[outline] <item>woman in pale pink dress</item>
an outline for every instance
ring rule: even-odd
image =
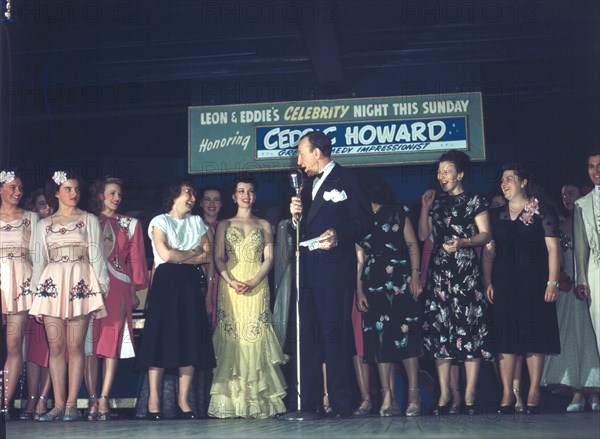
[[[34,261],[33,279],[37,288],[30,311],[39,321],[43,321],[49,343],[50,355],[49,365],[53,388],[55,407],[40,417],[38,421],[77,421],[77,398],[84,371],[84,344],[90,317],[100,318],[106,315],[103,298],[103,294],[108,291],[109,283],[105,259],[102,253],[99,221],[95,216],[77,207],[80,199],[80,188],[79,179],[69,172],[57,171],[46,185],[46,199],[57,206],[56,213],[40,221],[36,233],[36,247],[40,253]],[[67,373],[68,377],[68,393],[66,393]],[[68,351],[68,364],[64,353]]]
[[[89,395],[89,399],[87,419],[104,421],[110,419],[109,395],[116,375],[119,358],[130,358],[134,356],[133,347],[133,333],[132,310],[138,306],[140,302],[136,292],[148,287],[148,272],[142,230],[139,221],[134,218],[118,214],[117,210],[122,200],[122,181],[114,177],[106,177],[95,182],[92,187],[90,203],[90,210],[100,217],[100,222],[103,252],[108,261],[107,267],[110,280],[110,291],[104,302],[108,314],[105,318],[93,320],[93,352],[86,356],[85,382]],[[98,355],[104,358],[102,381],[100,397],[95,396],[98,371]]]
[[[0,171],[0,262],[2,318],[6,323],[7,358],[4,367],[4,401],[8,404],[11,400],[19,379],[23,357],[22,352],[22,345],[24,337],[28,311],[32,301],[32,292],[31,285],[32,267],[31,263],[34,231],[37,223],[37,215],[18,206],[23,193],[23,186],[20,177],[11,171]]]
[[[20,416],[20,420],[36,420],[46,412],[46,403],[51,387],[51,383],[48,366],[49,356],[49,349],[43,324],[37,322],[33,316],[29,316],[27,323],[26,336],[26,370],[28,397],[26,405]],[[46,200],[44,193],[44,189],[37,189],[28,196],[24,204],[25,209],[36,212],[41,219],[45,218],[53,213],[53,212]]]

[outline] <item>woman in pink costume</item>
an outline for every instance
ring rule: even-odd
[[[58,170],[46,185],[46,198],[56,209],[56,213],[40,221],[36,231],[36,247],[39,253],[34,261],[33,281],[37,288],[30,311],[39,321],[44,323],[50,351],[49,367],[52,381],[55,407],[40,417],[38,421],[74,421],[78,419],[77,398],[84,371],[84,345],[90,317],[99,318],[106,316],[103,295],[108,291],[109,283],[105,259],[102,253],[99,221],[95,216],[78,208],[80,197],[80,181],[74,174]],[[65,392],[68,373],[68,393]],[[64,353],[68,351],[68,363]]]
[[[138,306],[140,302],[136,292],[148,286],[148,272],[141,224],[134,218],[118,214],[117,211],[122,200],[122,181],[114,177],[106,177],[95,182],[91,189],[90,210],[100,217],[100,224],[103,253],[108,260],[107,268],[110,280],[110,292],[105,300],[106,309],[108,314],[105,318],[93,321],[93,352],[86,357],[85,383],[89,393],[89,399],[87,416],[88,420],[99,420],[104,421],[110,419],[109,395],[116,375],[119,358],[130,358],[134,356],[133,347],[133,333],[132,310]],[[104,362],[100,397],[95,396],[98,371],[98,356],[104,357]]]
[[[28,311],[32,301],[32,288],[31,290],[33,236],[37,222],[37,215],[18,206],[23,193],[23,187],[21,179],[12,171],[1,171],[0,176],[0,267],[1,284],[2,317],[6,324],[7,357],[4,366],[4,401],[7,405],[11,400],[19,379],[22,362],[22,344],[25,332]]]

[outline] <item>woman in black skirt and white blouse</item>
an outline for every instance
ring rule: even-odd
[[[148,368],[149,392],[147,419],[162,420],[159,392],[165,368],[177,368],[179,373],[178,418],[193,419],[198,415],[193,413],[189,403],[189,394],[195,369],[211,369],[215,367],[215,362],[210,325],[206,311],[211,309],[211,296],[205,294],[214,273],[212,250],[212,232],[199,216],[190,214],[196,200],[196,191],[191,183],[184,182],[172,187],[164,203],[166,213],[153,218],[149,226],[149,235],[152,241],[155,269],[152,285],[148,294],[145,324],[138,359],[139,366]],[[206,275],[201,266],[206,264]]]

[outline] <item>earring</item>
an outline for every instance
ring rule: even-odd
[[[526,186],[523,184],[522,183],[521,188],[524,188]]]

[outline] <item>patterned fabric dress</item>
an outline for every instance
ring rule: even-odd
[[[217,362],[214,375],[208,414],[214,417],[223,418],[232,417],[267,418],[286,411],[282,398],[286,397],[285,380],[278,364],[285,362],[283,353],[272,325],[272,318],[270,310],[270,295],[267,277],[248,294],[239,294],[224,281],[220,281],[217,316],[217,325],[213,340]],[[255,228],[245,235],[241,229],[230,226],[225,233],[225,245],[228,258],[227,267],[234,279],[245,280],[253,278],[259,270],[263,260],[264,236],[262,228]]]
[[[366,262],[362,277],[365,295],[369,305],[368,311],[362,314],[363,319],[362,324],[364,348],[364,361],[375,363],[392,363],[408,358],[420,356],[422,351],[422,342],[420,329],[422,312],[418,300],[413,299],[408,287],[411,271],[409,251],[404,240],[404,229],[408,207],[399,205],[381,206],[373,216],[373,224],[370,232],[360,243],[366,254]]]
[[[441,245],[453,238],[468,238],[478,234],[475,217],[488,209],[487,201],[480,196],[464,192],[458,195],[441,194],[437,196],[430,211],[432,221],[434,246],[430,262],[425,292],[424,347],[432,357],[440,359],[452,359],[461,360],[478,358],[491,359],[492,356],[487,338],[489,322],[489,315],[483,289],[480,262],[474,247],[460,248],[456,253],[448,254]]]
[[[33,281],[37,283],[37,290],[29,314],[34,315],[46,315],[63,319],[68,319],[92,313],[94,319],[107,316],[102,296],[110,285],[106,267],[106,260],[99,245],[100,239],[99,221],[94,215],[84,212],[67,224],[54,223],[52,216],[45,218],[39,222],[36,234],[36,247],[42,250],[34,262]]]
[[[38,219],[37,214],[28,211],[24,211],[22,218],[8,222],[0,221],[0,265],[2,314],[12,314],[26,311],[30,308],[33,297],[31,285],[32,275],[32,255],[31,251],[34,247],[34,237]]]

